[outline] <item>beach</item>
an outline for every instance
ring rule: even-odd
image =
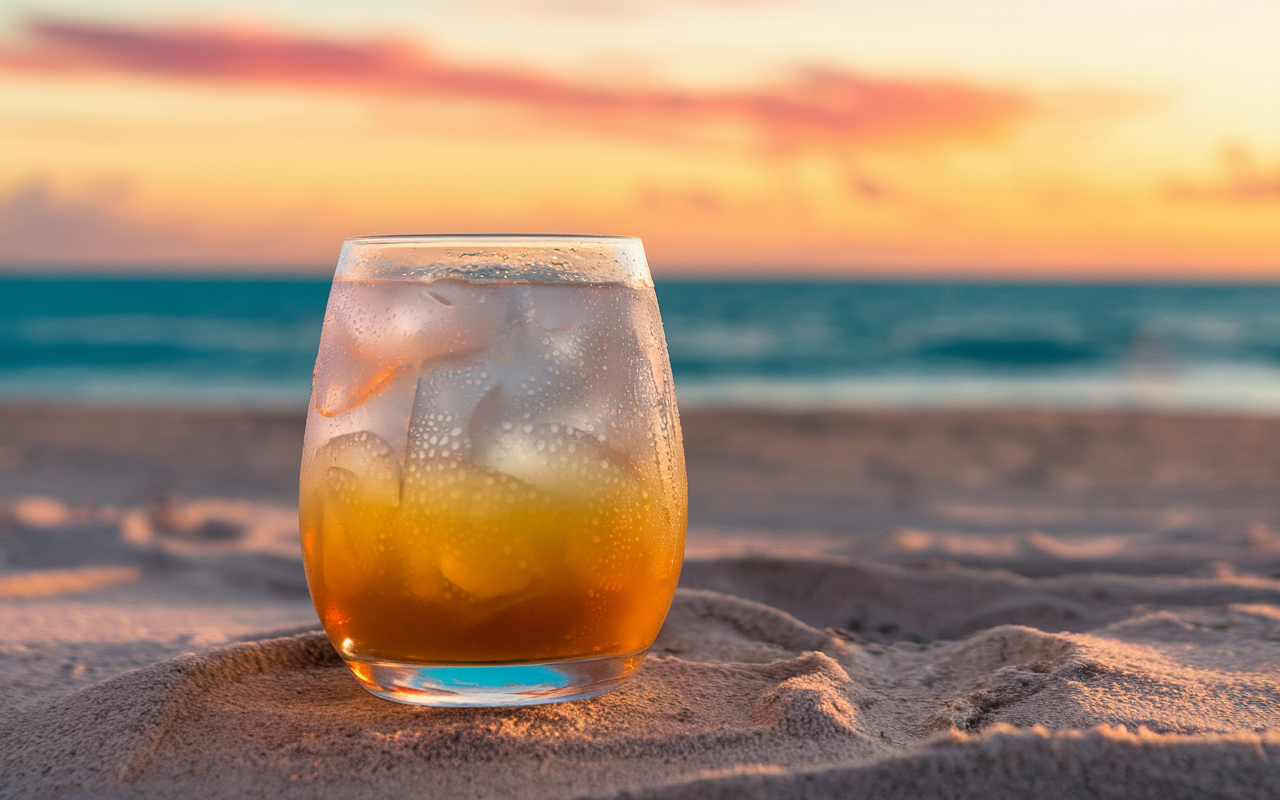
[[[1280,776],[1280,417],[1204,413],[962,410],[785,412],[697,410],[682,415],[690,482],[690,532],[681,589],[645,664],[629,684],[597,699],[522,709],[419,709],[382,702],[361,690],[318,629],[298,554],[296,479],[304,424],[301,414],[8,403],[0,411],[0,795],[18,797],[308,796],[591,797],[1268,797]]]

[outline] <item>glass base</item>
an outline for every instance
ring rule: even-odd
[[[443,707],[510,707],[569,701],[593,697],[614,689],[639,668],[648,649],[631,654],[546,662],[466,665],[446,664],[437,665],[365,660],[344,655],[345,661],[363,687],[376,696],[403,704]]]

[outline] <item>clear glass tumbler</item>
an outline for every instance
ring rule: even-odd
[[[312,597],[327,634],[361,684],[375,695],[403,703],[443,706],[523,705],[591,697],[617,686],[639,666],[669,610],[682,563],[687,516],[687,488],[681,437],[665,340],[642,242],[629,236],[364,236],[345,241],[332,285],[314,378],[301,471],[300,512],[304,562]]]

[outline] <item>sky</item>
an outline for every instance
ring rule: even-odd
[[[614,233],[640,236],[657,274],[815,275],[1109,279],[1280,280],[1280,4],[1272,0],[1078,0],[1072,4],[1039,0],[473,0],[466,2],[243,0],[59,0],[35,3],[0,0],[0,269],[331,270],[343,237],[367,234],[457,232]]]

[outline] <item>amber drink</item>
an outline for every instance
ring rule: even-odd
[[[661,626],[673,596],[683,556],[687,501],[682,447],[661,320],[639,240],[623,237],[373,237],[347,240],[331,291],[316,370],[301,473],[301,542],[311,595],[327,634],[362,684],[377,695],[402,702],[431,705],[517,705],[588,697],[614,687],[636,669]]]

